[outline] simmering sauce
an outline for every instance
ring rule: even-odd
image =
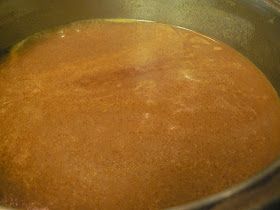
[[[250,62],[228,46],[191,31],[176,27],[152,22],[99,20],[79,22],[48,32],[35,35],[17,45],[7,59],[0,66],[0,204],[12,207],[28,209],[61,210],[81,209],[85,210],[100,209],[158,209],[186,203],[221,191],[250,177],[260,171],[277,158],[280,152],[280,106],[279,97],[263,74]]]

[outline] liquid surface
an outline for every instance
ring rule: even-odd
[[[18,45],[0,68],[0,203],[9,206],[30,209],[68,210],[73,209],[155,209],[164,208],[192,201],[223,190],[248,178],[261,170],[278,157],[280,150],[280,109],[279,98],[268,81],[256,67],[235,51],[227,46],[190,31],[162,24],[142,22],[87,21],[73,24],[60,29],[33,37]]]

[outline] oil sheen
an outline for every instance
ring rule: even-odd
[[[30,37],[13,48],[12,52],[0,66],[0,204],[16,208],[49,210],[94,209],[159,209],[186,203],[221,191],[245,180],[263,169],[280,155],[280,106],[279,97],[267,79],[252,63],[228,46],[189,30],[159,23],[127,20],[96,20],[78,22]]]

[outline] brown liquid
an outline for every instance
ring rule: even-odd
[[[258,172],[274,160],[280,154],[280,104],[278,96],[270,84],[258,69],[246,59],[229,47],[190,31],[158,23],[94,21],[77,23],[54,32],[31,38],[16,49],[1,67],[0,78],[0,187],[1,204],[32,209],[36,207],[59,210],[80,209],[157,209],[185,203],[218,192],[242,181]]]

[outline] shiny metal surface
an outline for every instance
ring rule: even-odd
[[[4,53],[13,45],[17,42],[34,33],[51,27],[82,19],[101,18],[127,18],[151,20],[177,25],[191,29],[227,43],[243,54],[256,64],[270,80],[280,95],[280,5],[279,0],[166,0],[85,0],[78,1],[72,0],[63,0],[57,1],[47,0],[43,1],[29,0],[0,0],[0,52]],[[233,188],[204,200],[171,209],[225,209],[229,210],[234,209],[260,209],[265,205],[280,198],[280,161],[276,161],[273,165],[253,178]]]

